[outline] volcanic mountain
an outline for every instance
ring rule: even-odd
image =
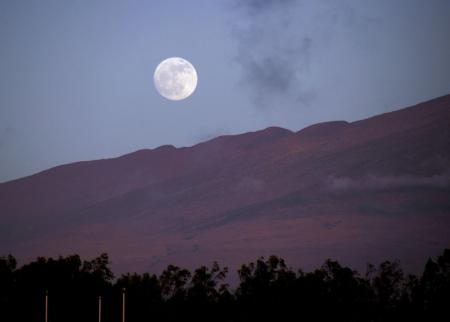
[[[450,245],[450,95],[414,106],[351,123],[341,121],[316,124],[296,132],[274,127],[255,132],[220,137],[189,147],[162,146],[152,150],[142,150],[116,158],[73,163],[56,167],[31,176],[0,184],[0,255],[10,253],[22,260],[30,260],[37,256],[51,256],[77,253],[86,257],[98,256],[102,251],[110,254],[115,271],[159,271],[170,263],[190,268],[211,264],[214,260],[231,268],[273,253],[285,258],[290,265],[307,269],[317,266],[330,257],[357,268],[363,267],[367,261],[398,258],[406,269],[415,270],[422,267],[426,258],[437,254]]]

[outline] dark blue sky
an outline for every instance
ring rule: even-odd
[[[113,157],[144,148],[152,148],[165,144],[188,146],[221,134],[239,133],[276,125],[296,130],[316,122],[335,120],[353,121],[450,93],[450,0],[347,1],[244,0],[84,1],[36,0],[22,1],[4,0],[0,5],[0,182],[23,176],[57,165],[74,161]],[[172,56],[187,58],[197,69],[199,80],[196,92],[186,100],[174,102],[160,97],[153,87],[153,72],[159,61]]]

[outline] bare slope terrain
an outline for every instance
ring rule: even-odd
[[[263,255],[275,254],[284,257],[290,265],[307,269],[319,265],[326,258],[331,257],[356,268],[363,268],[366,262],[398,258],[404,267],[413,271],[422,268],[427,257],[436,255],[450,245],[450,96],[446,96],[425,103],[351,123],[341,121],[316,124],[296,132],[274,127],[255,132],[221,137],[187,148],[164,146],[151,150],[141,150],[118,158],[74,163],[53,168],[31,176],[0,184],[0,254],[11,253],[25,261],[39,256],[52,256],[77,253],[83,256],[95,256],[102,252],[110,253],[115,271],[159,271],[170,263],[192,268],[215,260],[232,268]]]

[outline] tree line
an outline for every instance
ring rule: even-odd
[[[215,263],[210,267],[201,266],[193,271],[170,265],[160,274],[125,274],[115,279],[110,267],[110,261],[106,253],[92,260],[83,260],[77,255],[55,258],[40,257],[18,269],[16,259],[11,255],[0,257],[0,321],[17,322],[44,321],[45,295],[48,291],[48,322],[98,321],[98,296],[102,298],[101,322],[122,322],[122,296],[125,291],[126,304],[125,317],[127,322],[149,321],[450,321],[450,249],[446,249],[440,257],[428,260],[421,275],[406,275],[397,261],[385,261],[377,267],[369,264],[366,273],[361,274],[332,260],[326,260],[321,267],[310,272],[289,268],[283,259],[276,256],[262,257],[254,262],[242,265],[238,272],[239,284],[233,291],[225,282],[229,270]]]

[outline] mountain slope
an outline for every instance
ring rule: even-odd
[[[317,124],[295,132],[276,127],[240,135],[222,136],[188,148],[165,146],[152,150],[141,150],[118,158],[75,163],[56,167],[28,177],[0,184],[0,254],[11,252],[24,259],[40,255],[55,255],[76,252],[90,257],[104,251],[110,253],[118,270],[159,270],[170,262],[191,267],[217,260],[227,265],[233,266],[272,253],[284,256],[293,264],[307,268],[318,264],[328,256],[358,267],[364,266],[366,259],[375,261],[389,257],[399,257],[410,270],[422,266],[424,258],[439,252],[450,244],[450,95],[421,104],[353,123],[340,121]]]

